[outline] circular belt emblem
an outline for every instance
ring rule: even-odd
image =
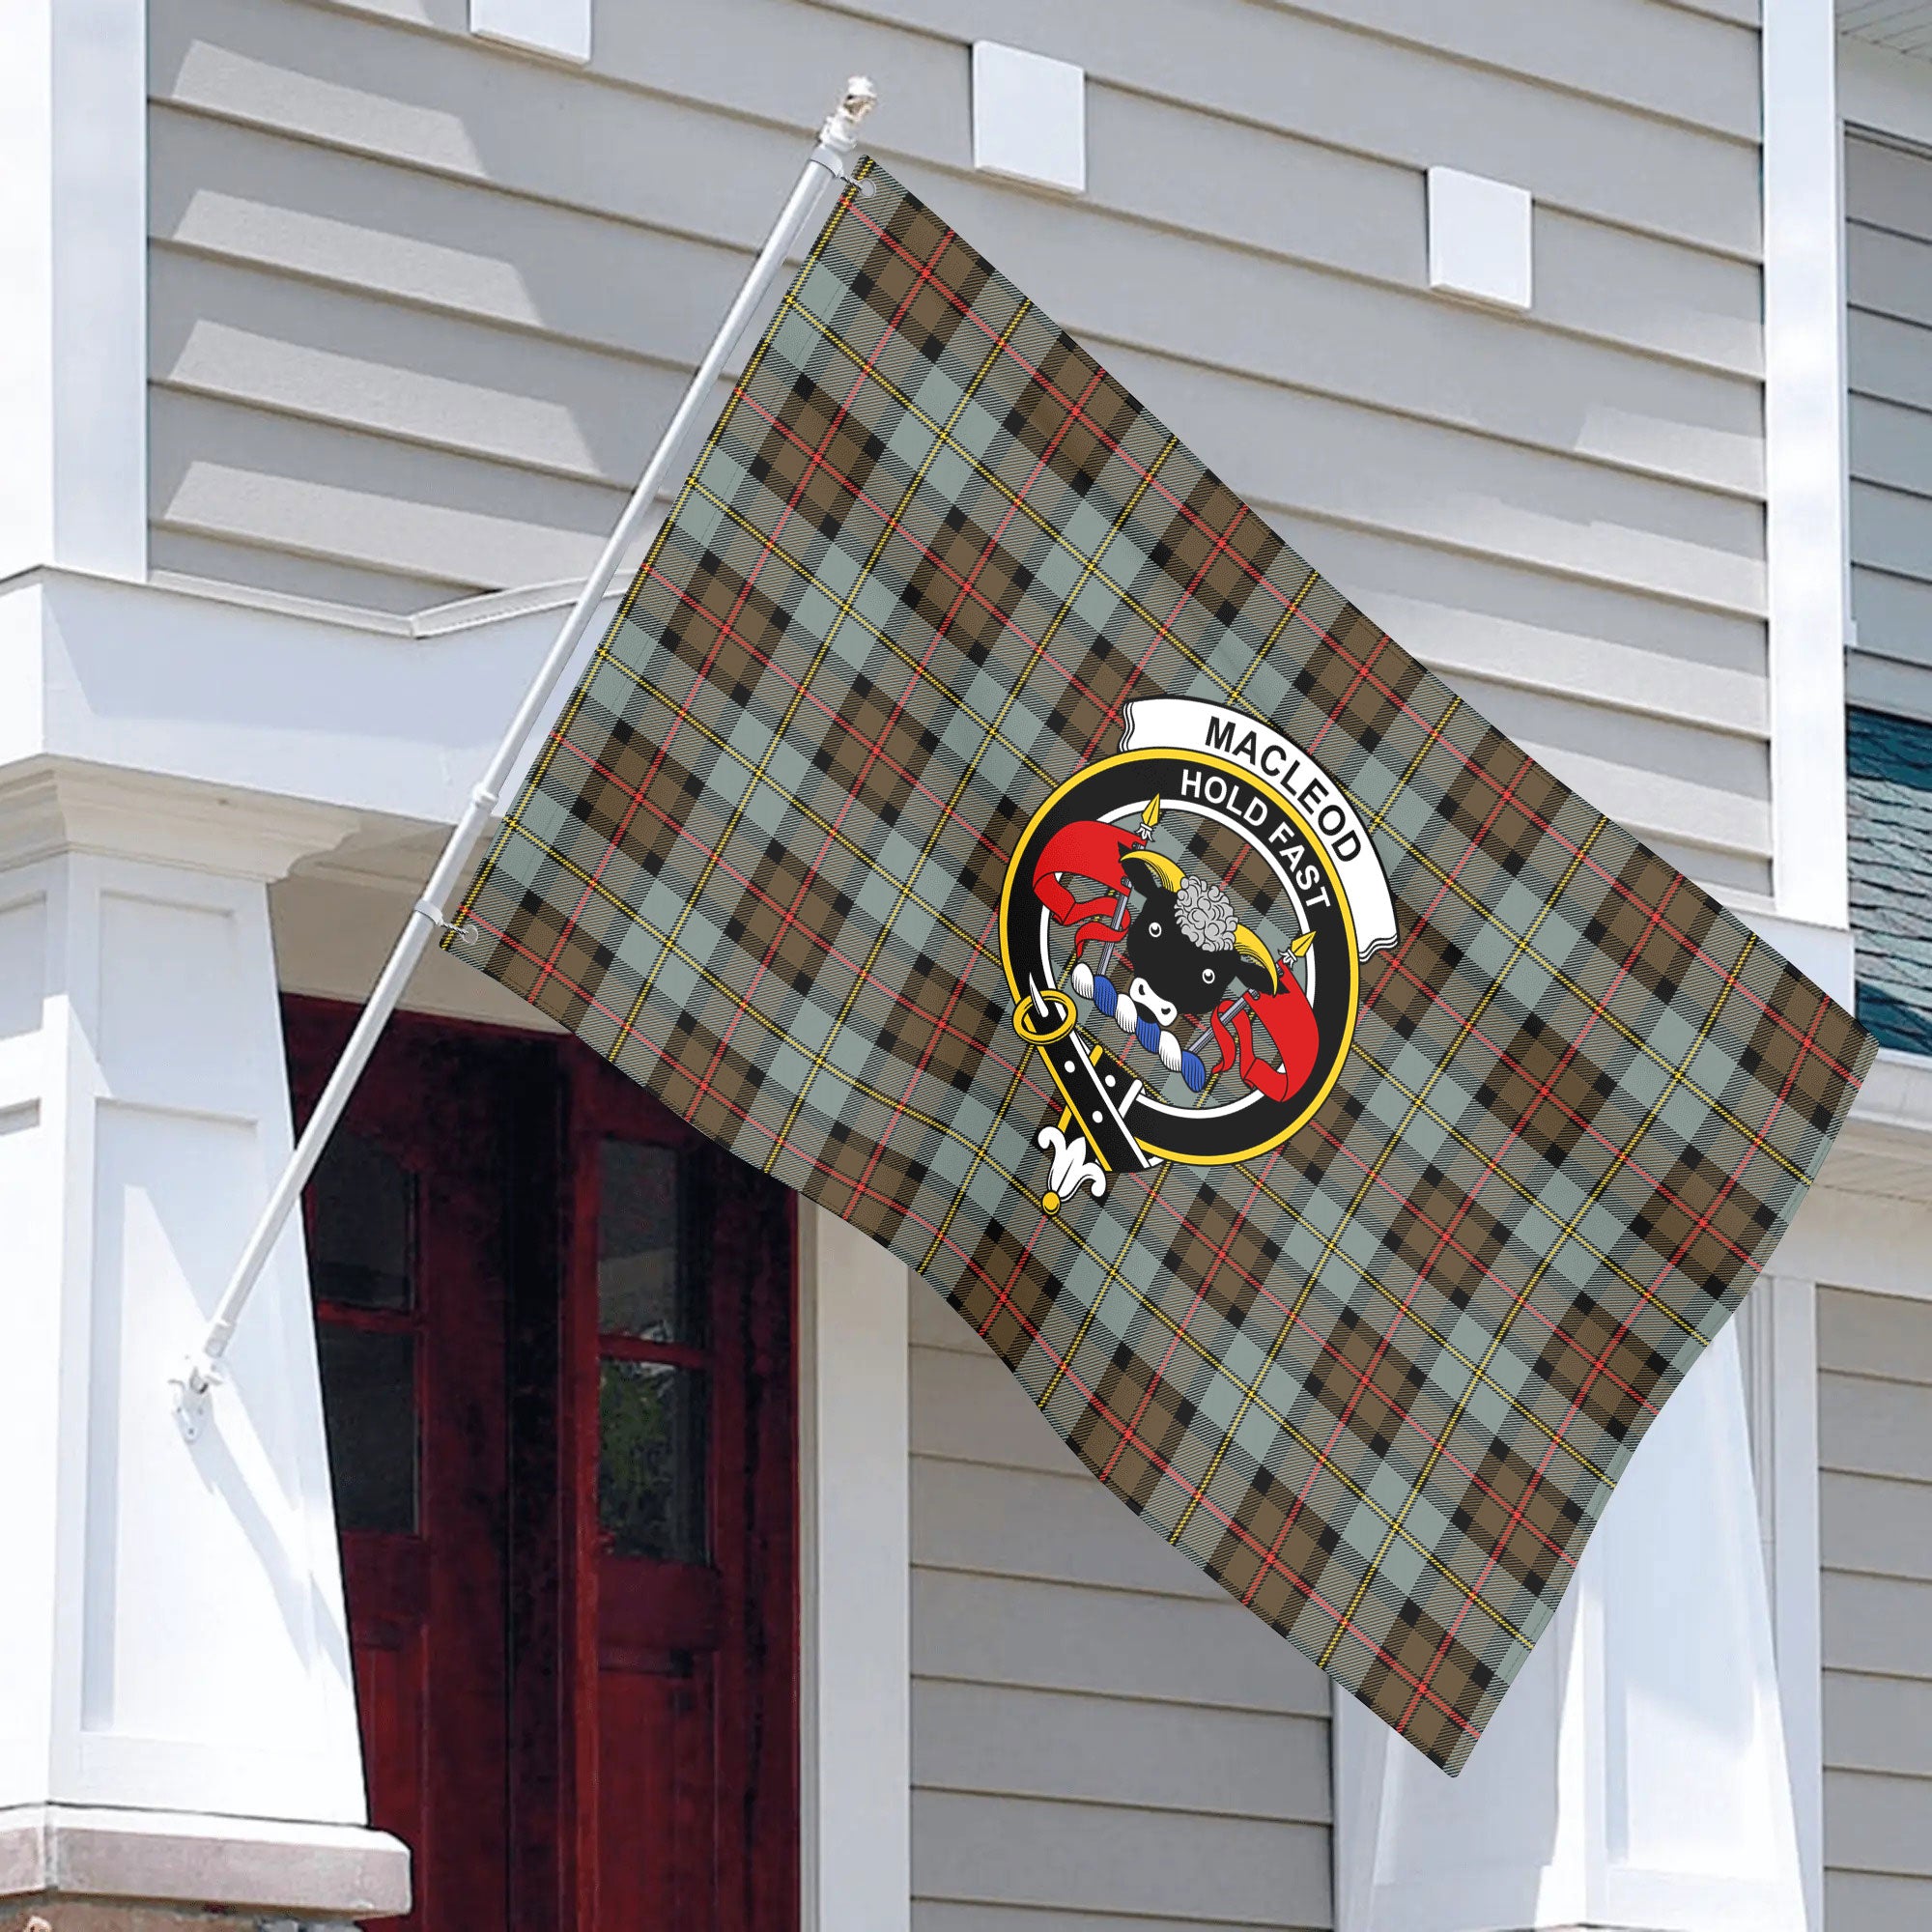
[[[1351,1043],[1366,955],[1395,940],[1393,903],[1368,831],[1337,783],[1301,749],[1255,718],[1197,700],[1155,698],[1129,705],[1120,751],[1079,771],[1035,812],[1008,868],[1000,930],[1015,1032],[1039,1056],[1065,1104],[1037,1141],[1053,1158],[1041,1198],[1049,1212],[1065,1211],[1082,1187],[1101,1195],[1107,1174],[1169,1161],[1208,1166],[1245,1161],[1280,1146],[1304,1125],[1331,1091]]]

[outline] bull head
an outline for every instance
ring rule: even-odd
[[[1235,919],[1232,903],[1218,885],[1191,878],[1165,856],[1143,848],[1122,852],[1122,864],[1140,875],[1142,903],[1124,943],[1136,975],[1128,990],[1135,1006],[1171,1027],[1181,1014],[1201,1015],[1216,1008],[1236,975],[1257,990],[1279,991],[1279,975],[1271,953],[1252,930]]]

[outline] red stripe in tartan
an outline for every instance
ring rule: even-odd
[[[1220,1267],[1228,1261],[1230,1249],[1257,1195],[1261,1192],[1275,1157],[1270,1153],[1251,1179],[1251,1186],[1208,1266],[1204,1270],[1186,1313],[1175,1326],[1164,1353],[1148,1383],[1128,1427],[1136,1431],[1162,1381],[1172,1359]],[[1123,1435],[1099,1475],[1103,1482],[1109,1481],[1127,1441]]]
[[[1355,673],[1324,722],[1311,739],[1308,748],[1311,756],[1318,754],[1320,746],[1353,697],[1374,663],[1390,640],[1386,633],[1381,633],[1365,661],[1355,668]],[[1511,781],[1512,786],[1520,781],[1521,769]]]
[[[1151,1444],[1136,1441],[1136,1445],[1166,1478],[1179,1487],[1293,1587],[1304,1594],[1398,1676],[1463,1731],[1474,1736],[1474,1727],[1294,1572],[1281,1567],[1237,1521],[1177,1474]],[[980,1277],[1033,1341],[1095,1411],[1117,1429],[1123,1426],[1100,1399],[1057,1353],[1037,1327],[1009,1300],[1010,1280],[1003,1287],[962,1245],[933,1222],[892,1198],[868,1187],[855,1190],[917,1225],[954,1253],[966,1268]],[[621,1035],[635,1041],[663,1063],[669,1057],[617,1014],[559,971],[552,975],[615,1025]],[[776,1132],[729,1099],[700,1085],[706,1096],[780,1147]],[[493,937],[533,963],[542,964],[537,955],[472,909],[469,919]],[[789,1146],[786,1151],[839,1186],[852,1187],[853,1183],[825,1163]]]
[[[843,952],[814,928],[804,927],[768,894],[724,860],[723,856],[649,798],[636,792],[624,781],[568,738],[558,738],[559,747],[573,753],[619,790],[639,798],[646,810],[676,837],[688,842],[715,863],[718,868],[781,917],[787,926],[801,930],[806,940],[896,1004],[929,1020],[929,1011],[907,997],[902,988],[895,990]],[[982,1058],[1009,1074],[1022,1075],[1022,1067],[1000,1058],[990,1045],[978,1048]],[[1032,1084],[1029,1089],[1045,1102],[1059,1099],[1051,1090]],[[997,965],[997,956],[988,949],[983,935],[976,948],[980,956]],[[964,1043],[978,1046],[973,1037],[953,1027],[942,1026]]]
[[[1356,1625],[1350,1616],[1331,1604],[1299,1574],[1281,1565],[1276,1554],[1263,1550],[1251,1533],[1202,1490],[1178,1473],[1153,1445],[1134,1436],[1134,1444],[1154,1467],[1260,1558],[1264,1569],[1272,1570],[1332,1618],[1339,1626],[1465,1732],[1475,1735],[1474,1727]],[[975,1269],[996,1293],[996,1313],[1003,1307],[1065,1378],[1081,1393],[1092,1409],[1119,1431],[1125,1426],[1047,1342],[1040,1330],[1009,1300],[1009,1289],[1018,1267],[1006,1288],[992,1282],[983,1269]],[[1051,1218],[1043,1214],[1022,1252],[1021,1266]],[[978,1331],[983,1340],[993,1320],[991,1315]]]
[[[1627,1166],[1655,1191],[1689,1216],[1694,1211],[1666,1185],[1642,1167],[1627,1149],[1617,1147],[1588,1120],[1551,1093],[1547,1098],[1613,1156],[1616,1163]],[[1439,989],[1405,967],[1398,968],[1403,978],[1421,991],[1448,1016],[1464,1024],[1503,1063],[1528,1082],[1533,1076],[1447,1001]],[[1746,1265],[1753,1265],[1753,1256],[1714,1229],[1717,1238]],[[1766,1147],[1763,1132],[1745,1135],[1752,1151]],[[1744,990],[1735,973],[1723,975],[1728,986]],[[1825,1009],[1821,1006],[1813,1028],[1823,1017]],[[1654,1295],[1656,1282],[1646,1295]],[[1794,1078],[1801,1061],[1792,1069]]]
[[[800,927],[793,914],[779,907],[778,902],[747,876],[739,872],[649,798],[641,798],[643,808],[680,838],[707,855],[736,883],[781,914],[786,927],[799,929],[807,940],[897,1004],[923,1017],[929,1017],[925,1010],[907,998],[902,989],[892,988],[874,975],[867,974],[859,963],[849,958],[814,929]],[[1349,1362],[1328,1339],[1320,1334],[1287,1303],[1280,1300],[1264,1281],[1231,1261],[1229,1254],[1232,1237],[1217,1250],[1215,1269],[1224,1264],[1232,1266],[1238,1277],[1283,1314],[1294,1327],[1300,1328],[1321,1350],[1357,1378],[1358,1393],[1366,1388],[1370,1374]],[[1410,1413],[1392,1410],[1406,1426],[1416,1431],[1434,1450],[1494,1500],[1503,1501],[1501,1494],[1447,1448],[1446,1440],[1436,1437]],[[1018,1080],[1022,1088],[1043,1104],[1050,1105],[1059,1098],[1058,1094],[1039,1085],[1027,1074],[1033,1063],[1030,1055],[1019,1065],[1002,1058],[990,1045],[982,1050],[982,1057],[1001,1071]],[[610,782],[628,793],[631,789],[610,770],[568,738],[561,738],[559,744],[594,769]],[[964,988],[962,979],[939,1023],[940,1029],[968,1044],[973,1044],[971,1037],[949,1024],[951,1013]],[[1567,1566],[1574,1567],[1574,1560],[1550,1539],[1532,1525],[1530,1532]],[[1243,1217],[1256,1190],[1264,1184],[1278,1156],[1270,1155],[1242,1208]],[[1184,1217],[1167,1202],[1156,1197],[1156,1203],[1181,1225],[1187,1225]],[[861,1181],[862,1186],[868,1180],[882,1150],[878,1148]],[[896,1111],[901,1114],[918,1076],[916,1072],[914,1082],[910,1082]],[[1202,1295],[1211,1283],[1214,1270],[1210,1270],[1202,1285]],[[1536,1319],[1546,1321],[1553,1333],[1560,1333],[1537,1311],[1531,1310]],[[930,1056],[931,1044],[918,1070],[923,1071]],[[1180,1337],[1178,1332],[1169,1350],[1170,1357]],[[1399,1315],[1389,1331],[1390,1340],[1400,1320]],[[632,1029],[621,1026],[620,1031],[628,1037]],[[1335,1439],[1332,1435],[1328,1446],[1331,1450]],[[1136,1427],[1141,1417],[1137,1414],[1134,1420]],[[985,952],[982,936],[980,951]],[[599,1010],[610,1011],[600,1005]],[[1196,1308],[1201,1297],[1197,1295]]]
[[[1240,1280],[1310,1340],[1364,1386],[1369,1376],[1347,1359],[1332,1340],[1301,1317],[1297,1308],[1278,1296],[1266,1282],[1229,1258],[1227,1263]],[[1412,1413],[1390,1406],[1390,1411],[1404,1425],[1415,1431],[1443,1458],[1499,1503],[1505,1499],[1475,1471],[1467,1466],[1448,1448],[1446,1437],[1437,1438]],[[1180,1228],[1192,1228],[1192,1222],[1163,1197],[1155,1193],[1152,1203]],[[1567,1565],[1574,1567],[1574,1560],[1532,1524],[1532,1533]],[[1570,1340],[1532,1306],[1524,1310],[1566,1343]],[[1151,1183],[1137,1176],[1143,1188],[1151,1192]],[[1582,1353],[1581,1344],[1574,1344]]]
[[[621,842],[644,790],[648,787],[673,743],[693,698],[704,681],[725,638],[735,636],[732,626],[779,541],[810,478],[869,375],[885,339],[885,334],[856,377],[843,403],[834,416],[817,450],[811,456],[772,532],[763,541],[757,559],[741,586],[730,611],[719,629],[672,726],[645,777],[567,921],[560,927],[557,940],[531,991],[532,999],[550,974],[611,858]],[[932,266],[953,237],[949,228],[936,244],[931,262],[923,266],[885,333],[895,330],[920,287],[931,279]],[[668,582],[655,568],[649,573]],[[844,206],[852,205],[849,191]],[[694,604],[708,620],[709,614]]]
[[[1356,658],[1247,559],[1232,552],[1237,568],[1301,624],[1322,639],[1425,732],[1431,742],[1442,745],[1469,773],[1493,789],[1498,781],[1389,687],[1372,674],[1371,662],[1387,640],[1383,633],[1369,659]],[[1213,535],[1200,516],[1142,466],[1100,424],[1088,417],[1034,365],[1009,343],[1000,346],[1025,372],[1061,405],[1078,414],[1090,431],[1132,471],[1150,484],[1173,508],[1206,535]],[[1609,889],[1639,909],[1650,910],[1620,879],[1601,867],[1550,823],[1520,803],[1518,809],[1547,836],[1591,869]],[[1741,982],[1736,988],[1764,1015],[1800,1041],[1804,1052],[1815,1055],[1839,1077],[1850,1082],[1851,1071],[1815,1045],[1815,1027],[1802,1037],[1797,1025]],[[853,202],[848,211],[903,260],[913,261],[909,252]],[[998,340],[979,313],[945,284],[934,285],[954,307],[992,340]],[[1683,933],[1666,923],[1663,929],[1702,963],[1724,979],[1733,978]],[[1331,711],[1330,724],[1340,714]]]
[[[1540,1084],[1534,1100],[1522,1108],[1518,1120],[1494,1152],[1484,1161],[1484,1179],[1496,1173],[1505,1155],[1520,1136],[1537,1107],[1552,1094],[1554,1083],[1579,1052],[1600,1019],[1662,918],[1662,912],[1683,882],[1681,876],[1674,878],[1644,929],[1575,1039],[1567,1045],[1550,1074]],[[1474,1205],[1476,1190],[1469,1190],[1450,1228],[1424,1264],[1421,1272],[1426,1275],[1439,1258],[1441,1248]],[[1613,1162],[1599,1189],[1607,1182],[1607,1175],[1623,1162]],[[1655,1293],[1662,1275],[1651,1284],[1651,1294]]]
[[[825,469],[855,497],[881,519],[955,585],[963,581],[958,571],[944,560],[863,489],[828,463]],[[1097,705],[1101,702],[1097,695],[1045,647],[982,594],[971,591],[972,600],[1063,675],[1067,683]],[[748,406],[795,445],[803,449],[803,441],[792,435],[781,419],[763,409],[753,396],[744,398]],[[1119,712],[1108,710],[1108,716],[1117,718]]]
[[[858,742],[867,746],[875,758],[881,758],[910,785],[937,806],[945,816],[961,826],[1004,865],[1009,856],[979,828],[962,819],[939,795],[916,778],[908,769],[884,752],[883,743],[865,737],[810,688],[788,675],[773,659],[757,649],[750,639],[725,626],[721,628],[720,643],[726,636]],[[653,567],[649,573],[711,624],[719,621],[678,585]],[[673,708],[679,720],[690,717],[690,704],[703,681],[702,673],[684,703]]]
[[[787,925],[792,923],[798,906],[803,900],[843,825],[846,815],[859,801],[874,766],[881,758],[914,784],[915,788],[936,803],[945,816],[962,824],[952,803],[939,799],[938,794],[912,777],[897,761],[886,755],[883,750],[884,736],[895,722],[903,715],[908,700],[926,671],[932,658],[965,598],[970,592],[985,563],[996,552],[999,538],[1012,516],[1016,514],[1020,500],[1046,465],[1072,419],[1069,417],[1046,451],[1042,455],[1006,513],[999,529],[986,543],[970,575],[962,584],[952,604],[940,623],[935,628],[923,655],[909,675],[899,696],[895,702],[885,722],[885,727],[877,741],[863,740],[869,748],[864,764],[852,781],[832,824],[822,838],[820,845],[804,873],[791,906],[787,909],[784,923],[775,932],[746,990],[742,1002],[722,1035],[700,1085],[706,1087],[728,1048],[735,1031],[778,952]],[[895,330],[898,323],[905,313],[919,286],[916,282],[913,288],[901,302],[893,322],[883,333],[872,354],[840,409],[834,424],[834,430],[843,417],[869,373],[887,337]],[[759,559],[759,569],[774,548],[781,531],[783,518],[767,541]],[[863,1180],[869,1181],[870,1174],[883,1151],[883,1142],[875,1146],[871,1160],[868,1165]],[[920,1065],[922,1072],[937,1041],[937,1034],[929,1037],[924,1058]],[[998,855],[998,849],[982,831],[978,833],[980,842]],[[998,916],[996,912],[980,937],[980,950],[983,951],[985,934],[997,923]],[[962,980],[947,1009],[949,1016],[963,987]],[[904,1116],[905,1095],[895,1112],[895,1120],[901,1120]],[[733,620],[749,590],[749,583],[733,609]],[[820,459],[815,457],[805,472],[808,478],[818,466]],[[859,737],[841,718],[838,721],[850,737]],[[1097,370],[1086,393],[1090,395],[1100,379]],[[908,1096],[918,1077],[917,1072],[905,1091]],[[654,569],[652,574],[668,584],[669,581]],[[804,488],[803,480],[793,497],[794,503]],[[935,250],[934,260],[947,244],[942,240],[939,249]],[[817,702],[816,694],[811,692],[812,699]],[[893,519],[894,526],[897,527],[897,521]],[[727,631],[731,620],[727,620]],[[838,714],[831,713],[837,719]],[[959,793],[955,790],[955,800]]]

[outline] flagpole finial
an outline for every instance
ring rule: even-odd
[[[820,142],[841,153],[850,153],[857,145],[859,125],[877,102],[877,89],[870,79],[861,74],[849,78],[839,104],[820,129]]]

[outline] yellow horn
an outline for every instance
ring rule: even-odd
[[[1235,937],[1235,951],[1239,957],[1260,968],[1267,975],[1270,990],[1280,992],[1279,976],[1275,960],[1265,946],[1245,924],[1237,924]]]
[[[1163,855],[1144,848],[1128,848],[1120,853],[1122,866],[1138,864],[1148,868],[1165,891],[1178,892],[1186,875],[1177,864]]]

